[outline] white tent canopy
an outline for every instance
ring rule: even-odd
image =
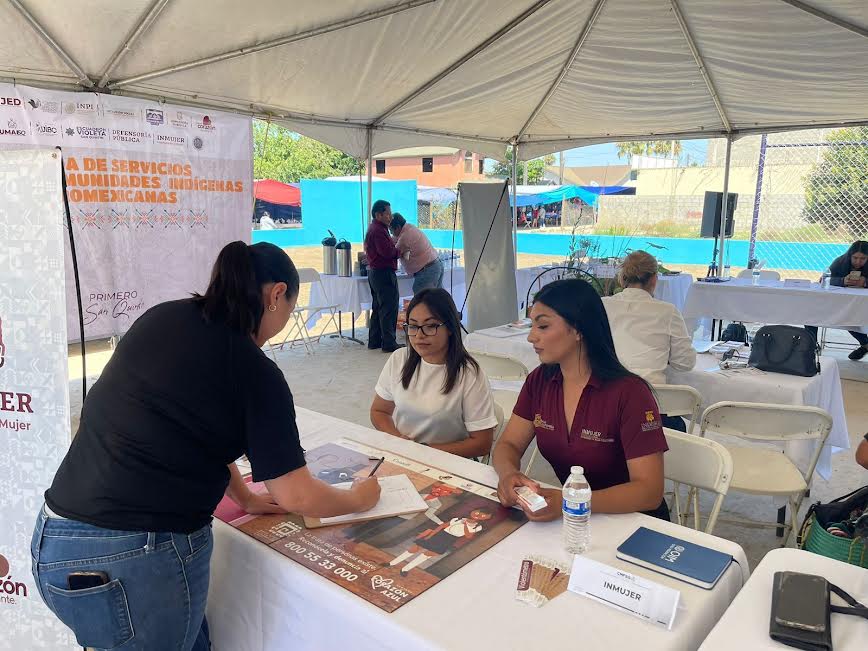
[[[74,86],[244,112],[268,118],[360,157],[403,147],[433,144],[460,147],[502,159],[506,144],[518,144],[521,159],[594,142],[655,138],[692,138],[868,122],[868,4],[863,0],[530,0],[303,0],[211,1],[204,5],[198,0],[8,0],[0,3],[4,38],[0,50],[0,77],[34,85]]]

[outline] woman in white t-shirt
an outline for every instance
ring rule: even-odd
[[[394,352],[386,364],[378,380],[370,413],[372,424],[378,430],[464,457],[479,457],[489,454],[497,421],[488,378],[465,349],[461,338],[460,321],[454,302],[447,291],[436,287],[419,291],[407,308],[407,323],[403,325],[410,346]]]

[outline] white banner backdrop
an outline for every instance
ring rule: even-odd
[[[81,284],[86,340],[125,333],[136,317],[155,304],[205,290],[213,262],[222,246],[233,240],[251,241],[250,216],[253,208],[251,118],[214,111],[203,111],[118,96],[43,90],[0,83],[0,149],[27,147],[62,147],[67,180],[67,192],[76,245]],[[70,255],[67,249],[69,340],[80,339]]]
[[[0,649],[74,649],[73,634],[45,608],[31,575],[30,541],[38,508],[70,441],[64,250],[65,229],[62,196],[60,152],[47,150],[0,151],[0,338]]]
[[[458,187],[462,217],[465,267],[467,287],[467,305],[465,312],[469,331],[492,327],[514,321],[517,317],[515,263],[512,229],[512,221],[508,192],[502,183],[462,183]]]

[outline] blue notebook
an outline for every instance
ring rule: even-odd
[[[617,549],[616,557],[706,589],[712,589],[733,560],[732,556],[706,547],[685,541],[641,526],[623,543]]]

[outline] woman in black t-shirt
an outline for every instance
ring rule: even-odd
[[[210,648],[205,612],[212,541],[210,523],[213,511],[225,493],[251,514],[292,512],[321,518],[371,509],[380,496],[376,479],[358,481],[349,492],[334,488],[310,476],[299,439],[292,396],[281,371],[260,348],[285,327],[296,304],[300,278],[290,258],[274,244],[233,242],[220,251],[206,294],[155,306],[133,324],[84,402],[79,430],[45,497],[32,539],[33,575],[45,604],[76,633],[78,643],[86,647],[131,650],[172,649],[204,651]],[[259,497],[249,491],[233,462],[244,453],[250,459],[254,481],[265,481],[270,495]]]
[[[865,289],[868,285],[868,241],[854,241],[846,253],[835,259],[830,265],[828,271],[830,285],[856,289]],[[848,332],[860,345],[847,356],[852,360],[861,360],[868,352],[868,334],[855,330]],[[817,338],[818,326],[807,325],[806,328]]]

